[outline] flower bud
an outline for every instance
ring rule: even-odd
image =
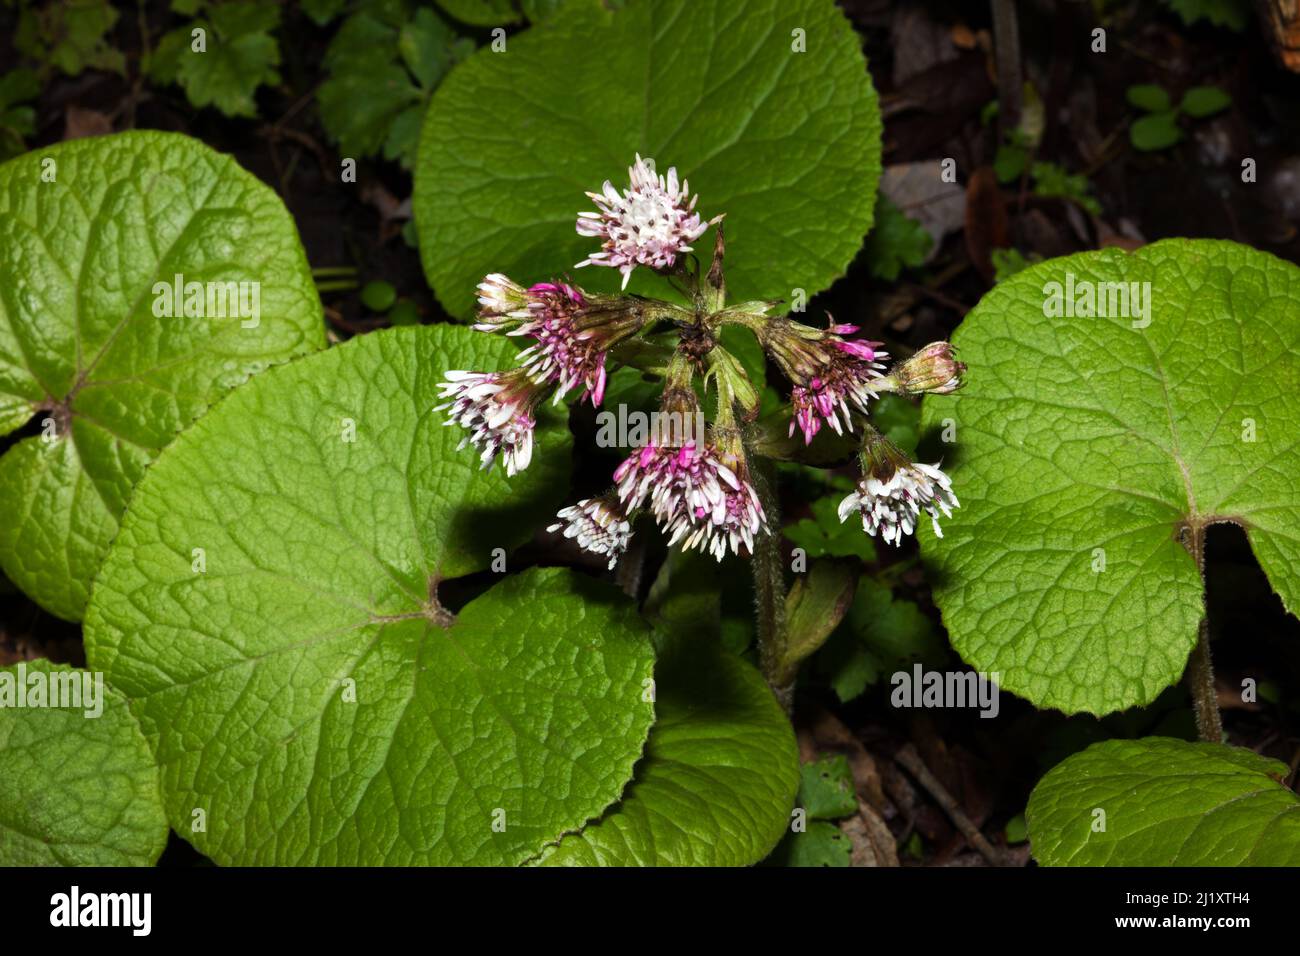
[[[967,365],[955,360],[953,348],[949,342],[941,341],[929,344],[895,367],[888,377],[894,383],[898,394],[949,394],[963,385],[962,377]]]

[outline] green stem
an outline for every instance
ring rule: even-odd
[[[792,714],[794,678],[784,666],[789,653],[785,613],[786,593],[783,565],[777,531],[780,526],[779,508],[775,493],[775,468],[772,462],[751,453],[748,457],[755,489],[761,503],[770,532],[756,537],[751,565],[754,581],[758,645],[761,670],[773,693],[787,714]]]
[[[644,315],[643,330],[648,329],[661,322],[670,322],[677,325],[693,324],[696,316],[694,311],[666,301],[651,299],[639,299]]]
[[[719,310],[711,313],[707,318],[707,324],[712,327],[730,324],[743,326],[753,331],[757,337],[772,320],[765,313],[769,307],[767,303],[760,303],[756,302]],[[765,311],[761,313],[757,312],[760,308]]]

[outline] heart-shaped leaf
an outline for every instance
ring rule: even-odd
[[[956,445],[947,463],[961,504],[939,540],[923,526],[923,550],[937,565],[935,596],[956,649],[977,670],[1000,673],[999,685],[1045,707],[1102,713],[1149,702],[1182,675],[1203,611],[1201,575],[1189,553],[1210,523],[1228,521],[1243,526],[1261,566],[1289,610],[1300,609],[1300,442],[1300,269],[1271,256],[1228,242],[1169,240],[1129,253],[1109,249],[1044,262],[999,283],[969,315],[953,339],[969,368],[967,386],[951,396],[929,396],[923,410],[927,428],[955,425]]]
[[[439,603],[438,582],[489,566],[531,535],[530,516],[551,511],[566,488],[569,435],[552,411],[541,430],[532,466],[513,479],[477,473],[477,455],[455,449],[460,433],[444,427],[436,388],[447,368],[496,368],[514,358],[513,342],[440,325],[372,334],[255,378],[183,434],[159,459],[140,486],[96,586],[86,625],[88,656],[129,698],[158,754],[168,818],[199,849],[222,864],[520,863],[599,814],[620,796],[644,743],[654,706],[641,698],[652,673],[652,647],[631,606],[613,590],[559,570],[533,571],[504,580],[453,616]],[[206,829],[190,825],[201,808]]]
[[[107,866],[152,865],[163,851],[168,831],[159,791],[158,773],[149,745],[123,697],[104,684],[102,676],[37,659],[0,669],[0,866]]]
[[[17,442],[0,460],[0,504],[13,519],[0,522],[0,566],[11,580],[55,614],[74,620],[81,618],[90,586],[133,486],[162,447],[219,396],[263,367],[324,346],[320,303],[292,220],[275,194],[231,160],[188,138],[172,134],[141,132],[74,141],[28,154],[0,167],[0,435],[36,416],[41,433]],[[183,284],[196,283],[204,315],[186,314],[187,292],[169,304],[155,284],[173,289],[178,275]],[[225,318],[206,313],[220,303]]]
[[[634,778],[622,800],[595,823],[563,839],[538,859],[544,865],[749,865],[770,853],[785,831],[798,782],[798,759],[791,725],[755,668],[718,645],[720,612],[716,565],[700,556],[673,553],[657,580],[647,607],[655,614],[660,657],[655,674],[657,719]]]
[[[1040,781],[1030,798],[1027,814],[1034,857],[1043,865],[1188,866],[1300,866],[1300,797],[1281,783],[1290,770],[1286,765],[1239,748],[1213,743],[1192,743],[1166,738],[1102,741],[1060,763]]]
[[[564,271],[598,249],[598,241],[575,234],[575,218],[606,179],[620,185],[637,152],[688,179],[705,217],[726,213],[728,287],[736,298],[789,298],[796,287],[815,294],[843,273],[869,231],[880,168],[881,117],[855,32],[831,0],[751,0],[742,6],[723,0],[635,0],[616,12],[599,0],[574,0],[552,19],[509,38],[505,53],[486,47],[448,75],[431,102],[422,134],[415,184],[414,211],[425,273],[448,311],[465,317],[473,309],[475,284],[487,273],[500,271],[530,282]],[[581,270],[582,284],[602,291],[619,287],[618,271],[594,267]],[[632,291],[664,291],[668,286],[642,268],[632,277]],[[619,56],[592,55],[618,49]]]
[[[664,659],[656,669],[657,720],[650,734],[644,758],[622,800],[594,824],[564,839],[540,859],[547,865],[735,866],[757,863],[776,845],[787,827],[797,780],[797,763],[793,732],[775,699],[753,666],[714,645],[704,645]]]

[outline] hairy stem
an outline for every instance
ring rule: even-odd
[[[793,677],[786,674],[783,665],[788,655],[788,638],[785,615],[786,589],[778,536],[775,530],[780,527],[779,509],[775,494],[775,468],[772,462],[751,452],[748,456],[753,480],[770,532],[755,539],[752,561],[760,667],[775,696],[787,714],[793,713]]]
[[[1195,561],[1202,584],[1202,614],[1198,628],[1197,643],[1190,657],[1186,676],[1193,700],[1199,739],[1220,744],[1223,739],[1223,726],[1217,700],[1209,642],[1208,611],[1204,604],[1205,527],[1198,523],[1184,529],[1183,543]]]

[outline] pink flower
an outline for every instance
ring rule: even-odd
[[[488,332],[504,331],[511,336],[529,336],[537,341],[520,353],[522,366],[538,385],[558,386],[554,400],[557,404],[573,387],[584,386],[583,397],[589,397],[593,405],[601,404],[607,380],[606,359],[610,348],[639,331],[645,315],[639,301],[628,297],[592,295],[575,286],[564,282],[537,283],[525,289],[502,274],[490,274],[478,286],[480,308],[475,329]]]
[[[445,403],[437,406],[435,410],[450,410],[445,425],[459,424],[469,433],[458,445],[458,450],[470,442],[479,450],[483,469],[490,468],[498,456],[502,458],[509,476],[526,469],[531,459],[535,421],[532,413],[545,388],[537,384],[521,369],[500,373],[485,373],[466,371],[448,371],[440,386]]]
[[[582,290],[563,283],[538,283],[528,289],[528,319],[509,335],[529,335],[537,341],[520,353],[521,365],[537,383],[558,385],[554,401],[558,403],[568,391],[580,385],[585,386],[584,397],[590,397],[593,406],[601,404],[607,380],[606,357],[613,328],[606,323],[580,329],[575,317],[587,306]]]
[[[880,379],[887,353],[879,350],[880,342],[842,338],[859,331],[856,325],[835,322],[828,315],[828,326],[824,331],[786,318],[772,319],[763,331],[762,343],[773,360],[791,382],[793,414],[789,434],[801,429],[808,445],[826,421],[838,433],[853,429],[850,403],[865,414],[867,400],[878,397],[875,383]]]
[[[701,446],[692,441],[680,446],[646,445],[626,459],[613,473],[619,497],[626,512],[648,505],[662,531],[670,535],[669,545],[680,544],[685,549],[699,548],[721,560],[728,549],[739,555],[742,543],[746,550],[752,550],[754,536],[767,528],[758,495],[744,474],[743,463],[735,470],[723,463],[712,446]]]
[[[823,365],[803,385],[795,384],[791,393],[793,414],[788,434],[793,435],[797,427],[803,432],[806,444],[810,443],[825,421],[839,434],[843,434],[843,428],[853,431],[849,402],[865,413],[868,399],[879,397],[872,386],[885,366],[878,360],[889,357],[877,349],[882,343],[862,340],[850,341],[832,337],[827,340],[831,348]]]
[[[703,234],[720,217],[706,223],[694,209],[696,197],[690,197],[688,182],[679,183],[676,168],[670,168],[666,177],[654,175],[652,160],[648,163],[637,154],[635,163],[629,170],[630,188],[620,194],[607,179],[601,193],[587,193],[600,211],[579,213],[575,228],[580,235],[598,237],[603,240],[602,249],[576,265],[600,265],[619,268],[625,289],[631,273],[638,264],[656,269],[671,268],[681,254],[691,251],[690,243]]]

